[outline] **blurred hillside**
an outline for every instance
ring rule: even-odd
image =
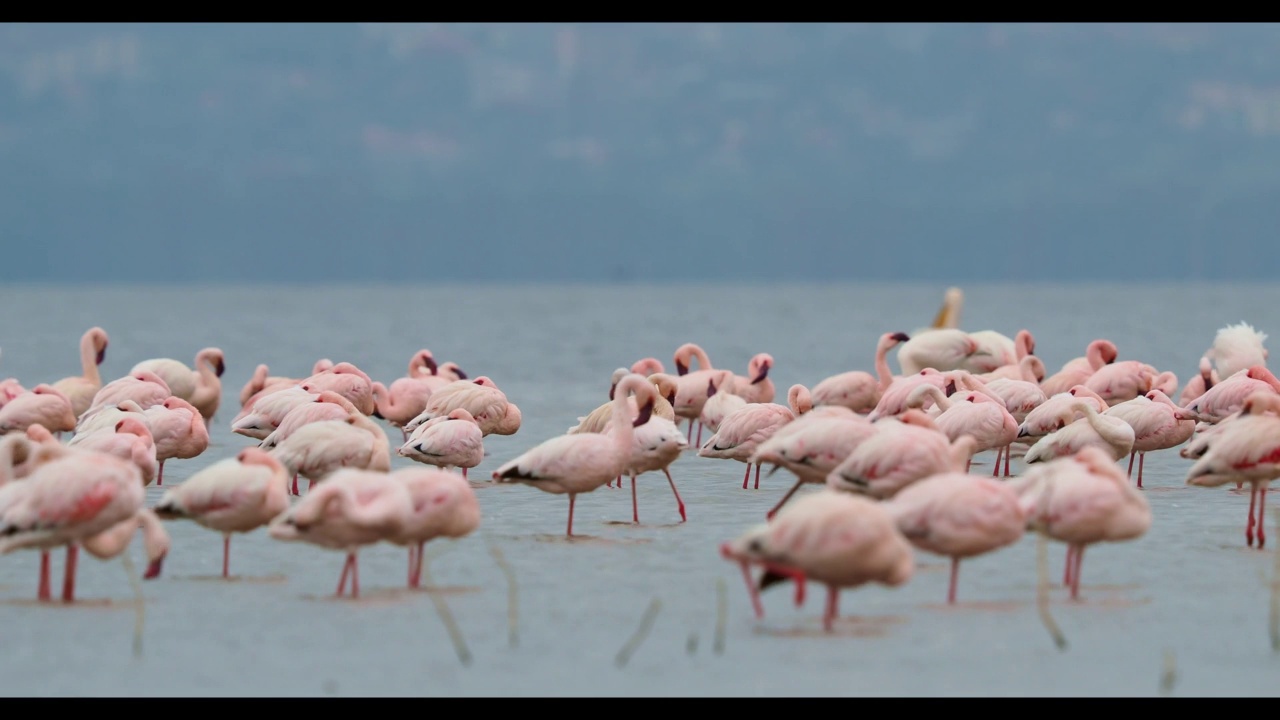
[[[1279,269],[1273,236],[1280,214],[1280,26],[1264,24],[1043,25],[561,24],[31,25],[0,25],[0,241],[9,251],[0,279],[138,281],[469,280],[921,279],[942,281],[1207,278],[1270,279]]]

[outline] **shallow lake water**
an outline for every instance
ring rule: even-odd
[[[7,695],[779,696],[1275,695],[1280,662],[1268,636],[1271,587],[1280,532],[1268,512],[1268,547],[1261,551],[1244,546],[1248,493],[1184,486],[1188,462],[1169,449],[1147,456],[1144,482],[1155,520],[1149,533],[1135,541],[1090,547],[1085,555],[1080,601],[1072,602],[1060,584],[1066,546],[1049,542],[1050,612],[1068,642],[1058,649],[1037,611],[1037,537],[961,564],[958,605],[945,605],[949,561],[918,551],[915,577],[898,589],[871,585],[843,591],[836,631],[822,631],[823,588],[812,585],[806,605],[796,608],[790,583],[764,592],[765,617],[754,618],[739,569],[719,556],[717,546],[761,521],[795,478],[784,470],[762,479],[760,490],[742,490],[743,464],[686,454],[670,468],[689,512],[684,524],[660,472],[639,478],[639,526],[631,524],[631,490],[604,488],[578,497],[572,543],[564,539],[569,500],[520,485],[476,487],[484,519],[475,535],[428,544],[430,591],[406,591],[407,552],[395,546],[374,546],[359,554],[360,599],[333,599],[344,556],[315,546],[274,541],[262,529],[232,540],[231,580],[221,579],[221,536],[189,522],[169,522],[173,545],[160,578],[142,583],[141,648],[134,654],[139,617],[124,562],[81,557],[76,604],[35,603],[38,553],[18,552],[0,558],[0,693]],[[166,463],[165,487],[255,442],[229,432],[240,389],[260,362],[277,374],[303,377],[319,357],[352,362],[385,384],[404,374],[410,356],[423,346],[475,376],[488,374],[524,412],[516,435],[486,437],[487,458],[470,477],[485,480],[500,463],[565,430],[606,399],[612,369],[655,355],[673,372],[672,353],[684,341],[702,344],[714,365],[744,373],[752,353],[772,353],[778,403],[793,382],[810,386],[845,369],[871,370],[876,337],[884,331],[914,331],[932,320],[945,288],[928,285],[826,286],[456,286],[430,287],[8,287],[0,290],[0,378],[14,376],[27,387],[79,373],[78,339],[91,324],[111,334],[103,381],[123,376],[140,359],[171,356],[189,363],[203,346],[219,346],[226,354],[222,407],[211,424],[212,446],[197,458]],[[1099,336],[1116,342],[1122,359],[1140,359],[1188,380],[1219,326],[1244,320],[1267,332],[1279,329],[1280,288],[1265,286],[994,286],[968,287],[960,324],[967,330],[1031,331],[1051,373]],[[993,453],[977,456],[972,473],[990,473]],[[128,551],[136,573],[143,565],[141,541]],[[55,590],[61,579],[63,552],[54,553]],[[512,569],[515,596],[494,549]],[[401,432],[386,425],[394,449]],[[151,486],[149,505],[165,490]]]

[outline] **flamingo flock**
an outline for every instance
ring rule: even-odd
[[[50,552],[67,550],[62,601],[73,602],[79,549],[101,559],[117,557],[140,530],[149,562],[144,578],[158,578],[170,545],[165,523],[187,520],[223,536],[222,577],[230,578],[232,536],[266,528],[269,537],[342,552],[345,558],[336,593],[358,597],[360,549],[385,542],[408,550],[407,588],[420,587],[426,543],[437,538],[462,538],[480,527],[482,487],[515,483],[567,498],[566,537],[572,538],[577,497],[631,480],[632,523],[640,523],[635,482],[646,473],[663,473],[683,524],[689,519],[670,467],[686,453],[743,464],[742,490],[759,490],[763,465],[791,474],[795,483],[755,526],[719,546],[722,557],[739,565],[758,616],[760,591],[790,580],[801,604],[810,579],[828,587],[823,627],[834,628],[840,590],[876,582],[893,588],[911,581],[918,551],[951,560],[947,603],[956,603],[960,561],[1008,547],[1033,530],[1067,545],[1063,583],[1078,600],[1083,554],[1090,545],[1141,538],[1153,521],[1142,481],[1146,454],[1176,448],[1191,464],[1184,482],[1191,486],[1251,485],[1246,544],[1262,549],[1266,487],[1280,475],[1280,380],[1267,369],[1266,335],[1244,322],[1219,329],[1184,387],[1174,372],[1123,356],[1117,343],[1099,337],[1054,373],[1047,372],[1031,330],[966,332],[957,326],[962,293],[952,288],[932,326],[915,332],[885,331],[871,354],[871,372],[856,368],[789,388],[782,403],[770,375],[776,360],[766,351],[751,355],[742,374],[712,364],[705,350],[690,341],[674,349],[674,375],[654,356],[615,369],[606,396],[569,428],[500,463],[486,482],[467,477],[485,459],[485,437],[519,433],[523,412],[488,375],[470,376],[456,363],[438,363],[429,349],[413,353],[404,376],[377,382],[353,363],[319,359],[307,377],[274,376],[260,364],[239,392],[240,409],[224,423],[252,443],[165,489],[153,507],[146,507],[144,487],[164,484],[164,463],[193,459],[209,450],[209,426],[219,414],[225,358],[216,346],[199,350],[191,366],[172,358],[143,358],[125,376],[105,382],[99,373],[109,342],[106,330],[93,326],[80,338],[81,375],[25,386],[14,377],[0,381],[0,554],[28,548],[42,553],[37,599],[51,602]],[[976,454],[994,453],[990,477],[970,473]],[[387,439],[386,427],[400,429],[398,448]],[[393,469],[393,457],[414,463]]]

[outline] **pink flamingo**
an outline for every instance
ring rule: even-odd
[[[1177,375],[1171,371],[1161,371],[1152,379],[1150,390],[1157,390],[1165,395],[1170,397],[1177,392],[1178,386]]]
[[[914,547],[952,559],[947,603],[955,604],[960,560],[985,554],[1011,545],[1024,537],[1027,521],[1018,493],[1006,482],[990,478],[975,477],[962,472],[951,471],[933,475],[910,484],[883,504],[896,523],[898,529]]]
[[[47,446],[40,446],[36,453],[57,456],[39,464],[22,482],[9,483],[0,488],[0,555],[20,549],[33,548],[45,552],[60,545],[68,547],[62,598],[64,602],[73,602],[78,544],[144,512],[144,488],[137,465],[103,453]],[[41,597],[48,598],[47,566],[42,557]],[[144,577],[151,578],[159,574],[160,563],[153,561]]]
[[[1003,400],[1006,408],[1018,423],[1022,423],[1028,415],[1048,399],[1038,384],[1030,381],[1004,378],[998,378],[984,384],[987,389]]]
[[[522,415],[518,407],[512,403],[488,376],[480,376],[473,380],[456,381],[433,391],[423,412],[403,426],[411,434],[422,424],[436,417],[443,416],[460,407],[466,409],[472,415],[484,434],[514,435],[521,425]]]
[[[290,410],[299,405],[313,402],[319,397],[319,393],[307,390],[300,386],[292,386],[268,393],[244,409],[231,424],[231,432],[262,441],[270,435],[279,425]]]
[[[635,427],[647,423],[654,407],[651,401],[641,405],[634,421],[630,419],[626,399],[631,392],[644,392],[640,388],[651,385],[646,378],[632,373],[621,380],[615,394],[609,430],[605,433],[564,434],[545,441],[499,467],[492,476],[496,482],[525,484],[551,494],[569,494],[569,515],[566,535],[571,537],[574,506],[578,494],[591,492],[630,470]]]
[[[1239,371],[1223,380],[1184,407],[1202,420],[1217,422],[1242,408],[1248,397],[1258,391],[1280,392],[1280,380],[1264,366],[1258,365]]]
[[[332,420],[345,421],[347,417],[360,411],[347,398],[333,391],[326,390],[318,393],[312,402],[299,403],[291,408],[280,421],[275,430],[260,442],[259,447],[268,451],[274,448],[300,428],[311,423]]]
[[[915,335],[898,347],[897,357],[903,376],[913,375],[925,369],[930,368],[943,372],[963,368],[968,360],[979,351],[978,343],[968,333],[958,329],[948,328],[944,329],[932,329]]]
[[[909,407],[916,406],[928,395],[942,411],[932,419],[937,428],[953,443],[965,434],[974,438],[974,454],[993,449],[997,451],[992,477],[999,476],[1001,459],[1005,458],[1005,476],[1009,476],[1009,461],[1004,457],[1010,445],[1018,437],[1019,425],[1001,401],[981,392],[970,392],[948,399],[935,385],[922,385],[913,392],[907,403]],[[969,470],[971,461],[965,465],[965,473]]]
[[[1033,355],[1027,355],[1016,363],[1002,366],[992,371],[975,376],[984,382],[990,382],[1000,379],[1006,379],[1022,381],[1038,384],[1045,374],[1045,366],[1041,359]]]
[[[630,368],[630,372],[642,375],[648,377],[654,374],[665,374],[665,368],[661,361],[653,357],[647,357],[635,362]]]
[[[276,391],[301,384],[305,379],[269,375],[269,367],[264,364],[259,364],[251,378],[242,389],[239,397],[242,409],[237,419],[242,416],[258,398]],[[312,376],[334,367],[334,363],[330,359],[324,358],[317,361],[312,368]]]
[[[76,416],[70,400],[62,392],[47,384],[41,383],[28,392],[15,398],[0,408],[0,435],[12,432],[23,432],[29,425],[40,424],[50,431],[57,433],[73,431],[76,425]]]
[[[1214,368],[1221,378],[1229,377],[1239,371],[1255,366],[1265,366],[1270,355],[1264,344],[1268,336],[1246,323],[1242,322],[1234,325],[1228,325],[1218,330],[1212,346],[1205,354],[1213,363]]]
[[[1145,394],[1152,389],[1152,382],[1159,373],[1151,365],[1132,360],[1109,364],[1095,371],[1083,384],[1096,393],[1112,406]]]
[[[1280,396],[1268,391],[1261,391],[1250,396],[1241,408],[1239,417],[1213,439],[1207,450],[1192,466],[1187,473],[1186,484],[1190,486],[1215,487],[1231,482],[1248,482],[1251,486],[1251,496],[1246,535],[1247,545],[1253,547],[1255,526],[1259,550],[1265,545],[1265,535],[1263,530],[1265,497],[1270,481],[1280,476],[1280,417],[1269,413],[1280,412]],[[1257,509],[1255,522],[1255,504]]]
[[[871,421],[900,414],[909,408],[906,403],[912,392],[921,385],[933,385],[943,390],[945,397],[953,394],[956,390],[961,371],[952,371],[942,372],[928,368],[914,375],[895,378],[884,392],[874,410],[865,417]],[[919,409],[927,410],[931,407],[932,399],[926,397],[926,404]]]
[[[142,507],[133,516],[100,533],[84,538],[79,545],[90,555],[100,560],[110,560],[120,556],[127,548],[134,535],[141,529],[143,536],[148,566],[143,579],[154,579],[160,576],[163,564],[171,547],[171,540],[162,523],[152,510]]]
[[[1077,416],[1064,417],[1078,401],[1083,401],[1093,406],[1097,412],[1102,413],[1109,408],[1108,404],[1095,393],[1082,385],[1077,385],[1064,392],[1051,396],[1026,415],[1019,428],[1018,439],[1025,442],[1033,442],[1063,427]]]
[[[701,445],[701,426],[700,417],[702,408],[708,397],[707,390],[716,373],[705,351],[695,343],[685,343],[676,350],[673,357],[677,370],[677,399],[673,404],[676,409],[676,415],[689,421],[687,437],[690,446]],[[690,372],[690,364],[694,359],[698,364],[698,370]],[[698,427],[698,442],[694,442],[693,431],[695,423]]]
[[[759,444],[747,461],[752,464],[770,463],[776,467],[770,473],[783,466],[797,476],[797,481],[767,514],[766,518],[772,518],[804,483],[823,484],[830,472],[848,457],[858,445],[876,432],[875,425],[851,411],[847,417],[815,418],[796,431],[784,434],[776,431],[772,437]]]
[[[587,415],[578,418],[579,422],[567,430],[569,434],[602,432],[608,427],[613,405],[612,400],[616,392],[617,383],[630,372],[624,368],[618,368],[614,372],[608,401],[600,405]],[[673,406],[676,390],[675,377],[658,372],[647,379],[656,387],[658,393],[655,399],[655,405],[652,413],[653,417],[660,417],[674,422],[676,418]],[[634,396],[629,396],[628,405],[633,415],[639,410]]]
[[[363,413],[358,411],[350,414],[345,420],[326,420],[305,424],[270,451],[293,475],[292,494],[299,495],[297,481],[300,476],[310,481],[309,491],[331,474],[346,467],[385,472],[390,472],[390,452],[388,439],[384,431]]]
[[[772,380],[768,378],[768,373],[774,363],[773,357],[767,353],[758,353],[749,360],[747,376],[732,375],[732,381],[728,389],[732,393],[738,395],[749,402],[764,403],[769,403],[773,401],[776,394],[776,389]]]
[[[409,433],[403,426],[422,412],[425,408],[432,392],[445,381],[437,376],[438,366],[429,350],[423,348],[413,355],[409,363],[407,375],[392,382],[389,388],[380,382],[374,382],[371,387],[375,405],[374,417],[386,420],[402,430],[402,440],[407,441]]]
[[[875,376],[860,370],[849,371],[828,377],[815,385],[811,392],[813,404],[817,406],[836,405],[843,406],[860,413],[868,413],[875,409],[883,393],[888,389],[894,378],[887,360],[888,351],[911,338],[906,333],[894,332],[881,335],[876,348],[874,367],[876,371]]]
[[[748,404],[748,400],[743,396],[732,391],[735,381],[735,377],[731,370],[723,370],[718,381],[713,379],[708,386],[708,397],[699,416],[699,421],[713,433],[717,432],[723,419],[732,412]],[[768,401],[751,401],[755,403],[771,402],[772,398]]]
[[[144,409],[164,402],[164,400],[173,395],[165,381],[158,375],[148,370],[131,374],[108,383],[96,393],[89,409],[85,415],[97,408],[106,405],[116,405],[125,400],[132,400]]]
[[[971,435],[962,435],[953,442],[923,412],[913,409],[900,416],[876,421],[876,433],[865,440],[843,461],[830,472],[825,481],[826,487],[865,495],[880,500],[892,498],[904,488],[926,477],[967,468],[977,443]]]
[[[155,507],[156,514],[164,520],[187,519],[223,535],[222,578],[229,578],[229,551],[233,533],[247,533],[264,526],[289,508],[288,475],[286,468],[266,451],[251,447],[241,450],[235,457],[219,461],[199,471],[182,483],[165,491]]]
[[[1137,487],[1142,488],[1143,467],[1146,453],[1151,451],[1172,448],[1182,444],[1191,438],[1195,427],[1194,417],[1176,405],[1160,390],[1152,390],[1145,395],[1111,407],[1102,414],[1120,418],[1133,428],[1135,438],[1129,457],[1127,476],[1132,479],[1134,457],[1138,457],[1138,470]]]
[[[63,393],[70,401],[77,419],[93,404],[94,395],[103,387],[99,367],[105,359],[105,355],[109,339],[104,329],[95,326],[87,330],[81,337],[79,346],[82,369],[82,375],[66,377],[54,383],[53,387]]]
[[[133,400],[125,400],[116,405],[105,405],[96,407],[80,416],[72,438],[68,441],[68,445],[73,446],[81,442],[84,437],[103,430],[112,432],[120,420],[126,417],[133,417],[145,420],[144,409]]]
[[[158,405],[147,408],[143,412],[154,439],[158,464],[156,479],[157,486],[163,486],[163,468],[168,459],[189,459],[199,456],[208,448],[210,440],[206,422],[201,412],[191,403],[174,395]]]
[[[330,390],[344,396],[365,415],[372,415],[377,408],[373,398],[372,381],[367,374],[351,363],[347,362],[339,362],[331,368],[306,378],[300,385],[303,389],[316,393],[325,390]]]
[[[1035,341],[1029,330],[1023,329],[1012,339],[996,331],[988,330],[969,333],[970,337],[977,342],[978,350],[957,368],[977,374],[991,373],[1010,366],[1018,366],[1025,357],[1034,356]],[[1034,379],[1038,381],[1043,378],[1044,366],[1039,364],[1040,377]]]
[[[447,415],[435,418],[419,426],[397,451],[399,455],[415,461],[445,469],[461,468],[463,478],[467,479],[467,470],[480,465],[484,457],[483,434],[475,420],[465,408],[456,408]]]
[[[881,503],[858,496],[827,489],[799,499],[769,522],[755,527],[720,548],[723,557],[740,565],[758,618],[764,613],[757,593],[789,578],[796,582],[796,605],[804,603],[804,582],[811,580],[827,585],[828,591],[823,620],[824,630],[831,631],[838,613],[839,590],[874,582],[890,587],[900,587],[912,577],[915,568],[913,547],[898,530],[890,513]],[[757,585],[750,577],[750,564],[761,564],[765,569]]]
[[[312,489],[304,498],[268,524],[270,537],[284,541],[303,541],[325,548],[345,552],[347,557],[335,595],[342,596],[349,576],[352,584],[351,598],[359,598],[358,557],[359,548],[397,537],[408,524],[414,507],[414,502],[406,483],[385,471],[344,468],[334,472],[317,488]]]
[[[156,480],[159,470],[155,443],[149,427],[143,418],[125,416],[117,422],[112,432],[98,431],[82,435],[78,434],[68,446],[108,454],[133,463],[138,466],[144,485],[149,485]]]
[[[1143,494],[1130,484],[1109,453],[1096,446],[1087,446],[1072,455],[1059,458],[1039,466],[1020,477],[1007,481],[1020,498],[1020,503],[1028,521],[1028,527],[1068,545],[1064,584],[1069,585],[1072,600],[1078,599],[1083,554],[1087,546],[1100,542],[1118,542],[1136,539],[1146,533],[1152,522],[1151,509]]]
[[[1024,460],[1028,465],[1076,454],[1086,447],[1096,447],[1111,456],[1114,463],[1132,452],[1136,436],[1133,428],[1121,418],[1098,413],[1093,404],[1085,400],[1076,400],[1061,417],[1065,426],[1037,440],[1026,453]],[[1073,420],[1075,412],[1084,412],[1084,417]]]
[[[652,411],[660,396],[655,386],[650,382],[634,390],[633,398],[640,408],[649,407],[648,419],[639,425],[634,425],[632,431],[633,438],[630,456],[624,473],[630,476],[631,481],[633,508],[633,522],[638,524],[638,503],[636,491],[636,478],[648,472],[663,471],[675,497],[682,523],[687,519],[685,507],[669,471],[669,466],[676,461],[687,447],[687,441],[672,420],[657,417]],[[634,422],[643,411],[638,409],[632,416]],[[612,432],[611,427],[604,432]]]
[[[747,489],[753,463],[756,471],[755,489],[759,488],[760,464],[749,461],[760,444],[770,439],[781,428],[795,421],[803,412],[802,398],[803,386],[793,384],[788,393],[789,406],[772,403],[750,403],[742,405],[727,416],[718,424],[716,432],[697,452],[700,457],[728,459],[746,463],[742,489]]]
[[[11,497],[12,490],[6,492],[4,488],[10,483],[28,477],[39,465],[64,456],[68,453],[67,447],[60,445],[40,424],[29,426],[25,434],[13,434],[5,436],[0,442],[0,511],[4,508]],[[50,548],[42,548],[38,592],[38,600],[43,601],[51,600],[50,580]],[[53,442],[42,450],[38,447],[42,441],[39,430]]]
[[[1213,368],[1212,364],[1208,357],[1202,357],[1199,362],[1198,373],[1190,379],[1180,395],[1178,404],[1184,407],[1188,404],[1202,395],[1221,379]]]
[[[28,391],[15,378],[8,378],[0,382],[0,408],[16,397]]]
[[[400,529],[387,539],[392,543],[409,547],[409,567],[408,588],[419,588],[425,559],[425,543],[437,538],[458,539],[471,534],[479,527],[481,520],[480,506],[474,491],[468,482],[453,472],[432,468],[404,468],[391,473],[390,477],[404,484],[410,496],[412,504],[411,514]]]
[[[225,361],[223,351],[215,347],[205,347],[195,355],[194,370],[176,359],[162,358],[141,361],[130,370],[130,376],[145,371],[153,372],[165,381],[171,395],[187,401],[196,407],[206,421],[212,420],[219,406],[221,397],[221,377],[225,370]]]
[[[1083,384],[1099,369],[1114,362],[1118,356],[1118,350],[1112,341],[1097,338],[1087,346],[1086,355],[1069,361],[1056,373],[1041,382],[1041,386],[1047,396],[1051,396],[1067,391],[1073,386]]]

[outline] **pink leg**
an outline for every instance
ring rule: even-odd
[[[751,576],[749,568],[749,563],[744,561],[741,564],[742,573],[749,593],[754,611],[757,618],[763,618],[764,612],[757,588]]]
[[[1130,456],[1127,473],[1127,477],[1131,479],[1133,476],[1133,471],[1134,461],[1137,454],[1136,451],[1130,453]]]
[[[352,587],[352,598],[358,598],[359,594],[358,569],[358,560],[355,553],[351,553],[350,555]]]
[[[411,544],[408,549],[407,587],[411,589],[415,587],[414,578],[415,580],[415,575],[416,561],[415,554],[417,547]]]
[[[1082,561],[1085,545],[1078,545],[1075,550],[1074,565],[1072,575],[1071,600],[1078,600],[1082,566]]]
[[[1262,549],[1265,542],[1265,535],[1263,530],[1264,522],[1265,495],[1267,491],[1267,485],[1260,485],[1259,490],[1258,517],[1257,524],[1258,549]]]
[[[966,471],[964,472],[968,473],[970,471],[971,467],[971,457],[966,463]]]
[[[760,476],[761,468],[761,464],[757,463],[755,467],[755,474],[754,489],[759,489]]]
[[[833,630],[834,622],[838,614],[838,605],[839,591],[834,585],[829,585],[828,590],[826,606],[823,620],[824,630],[829,632]]]
[[[1004,466],[1004,477],[1010,477],[1010,471],[1011,445],[1005,447]]]
[[[1139,455],[1139,467],[1137,483],[1137,488],[1142,489],[1143,487],[1142,483],[1144,460],[1145,462],[1145,451]]]
[[[687,434],[687,442],[692,444],[693,440],[693,430],[695,419],[689,419],[689,422]]]
[[[751,466],[749,463],[746,467],[746,471],[744,474],[742,489],[747,489],[751,471]]]
[[[701,438],[703,427],[703,425],[700,420],[698,423],[697,444],[698,447],[701,447]]]
[[[802,606],[805,599],[806,576],[802,570],[766,561],[761,561],[760,564],[767,570],[779,575],[783,575],[792,579],[796,586],[794,603],[798,607]]]
[[[50,552],[46,550],[41,551],[40,573],[38,589],[38,601],[51,601],[50,564]]]
[[[403,437],[402,443],[407,442],[408,436],[408,432],[403,427],[401,428],[402,432],[402,439]]]
[[[292,490],[291,488],[292,495],[296,496],[300,495],[298,483],[298,475],[299,474],[295,473],[292,480]]]
[[[1251,491],[1248,522],[1247,523],[1246,533],[1247,545],[1253,548],[1254,540],[1254,527],[1255,525],[1254,512],[1258,490],[1258,486],[1254,485]]]
[[[576,494],[571,492],[569,495],[569,512],[567,528],[567,536],[572,537],[572,524]]]
[[[774,507],[767,514],[767,519],[771,520],[778,511],[785,503],[801,486],[804,482],[804,480],[799,478],[793,486]]]
[[[69,603],[74,601],[74,592],[76,568],[78,552],[78,546],[74,544],[67,544],[67,551],[62,600]]]
[[[996,457],[993,466],[993,472],[992,477],[998,477],[1001,467],[1001,462],[1004,452],[1003,448],[998,448]]]
[[[670,486],[674,494],[678,504],[678,510],[683,522],[687,521],[685,506],[681,498],[680,497],[673,480],[668,470],[665,467],[663,470],[667,477]]]
[[[158,464],[157,483],[156,481],[157,486],[162,486],[163,473],[163,469],[165,461],[161,459]]]
[[[633,503],[633,523],[637,524],[639,523],[638,516],[638,507],[636,485],[636,477],[633,473],[630,477]]]
[[[420,588],[422,571],[425,558],[424,552],[425,546],[425,540],[418,543],[416,555],[417,561],[413,576],[413,588]]]
[[[960,559],[957,557],[953,557],[951,571],[948,596],[948,604],[955,604],[956,600],[956,594],[958,574]]]
[[[467,479],[468,475],[467,471],[468,469],[464,467],[463,469],[462,467],[462,475],[464,479]]]
[[[344,592],[352,564],[352,556],[348,555],[344,563],[343,569],[337,589],[335,593],[336,596],[342,596]]]
[[[224,535],[224,555],[222,569],[222,578],[229,578],[229,551],[231,539],[230,533],[229,534]]]
[[[1073,565],[1075,556],[1075,546],[1068,543],[1064,571],[1063,585],[1070,588],[1072,580]]]

